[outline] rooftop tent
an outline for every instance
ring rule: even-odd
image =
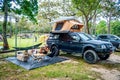
[[[67,17],[69,18],[62,18],[52,22],[50,23],[54,23],[54,25],[52,29],[52,31],[66,31],[79,32],[82,30],[83,24],[82,25],[79,21],[72,17]]]

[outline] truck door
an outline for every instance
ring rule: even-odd
[[[72,33],[70,35],[72,39],[70,42],[70,48],[73,52],[80,53],[82,52],[82,45],[80,41],[80,36],[76,34]]]

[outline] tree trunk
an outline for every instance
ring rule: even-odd
[[[97,15],[95,14],[93,18],[93,24],[92,28],[93,26],[92,34],[95,35],[96,35],[96,19]]]
[[[9,47],[6,35],[6,31],[7,21],[8,11],[8,7],[7,0],[4,0],[4,16],[3,29],[3,49],[5,50],[9,49]]]
[[[89,34],[90,34],[89,29],[89,21],[87,17],[85,19],[85,25],[86,29],[85,32]]]
[[[12,27],[11,22],[12,22],[11,19],[11,14],[9,18],[10,26],[9,24],[10,28],[10,38],[13,34],[12,31]]]
[[[108,29],[108,34],[112,33],[110,31],[110,26],[111,18],[111,14],[108,19],[108,25],[107,23]]]

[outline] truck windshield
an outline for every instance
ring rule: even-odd
[[[93,39],[90,35],[83,33],[79,33],[79,35],[82,39],[86,41],[90,40],[94,40]]]

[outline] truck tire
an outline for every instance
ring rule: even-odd
[[[88,63],[93,64],[97,62],[98,60],[98,56],[94,50],[86,50],[83,55],[84,60]]]
[[[57,46],[52,46],[51,49],[51,56],[58,56],[59,54],[59,50]]]
[[[108,54],[104,55],[99,55],[99,57],[101,60],[105,60],[109,58],[110,55]]]

